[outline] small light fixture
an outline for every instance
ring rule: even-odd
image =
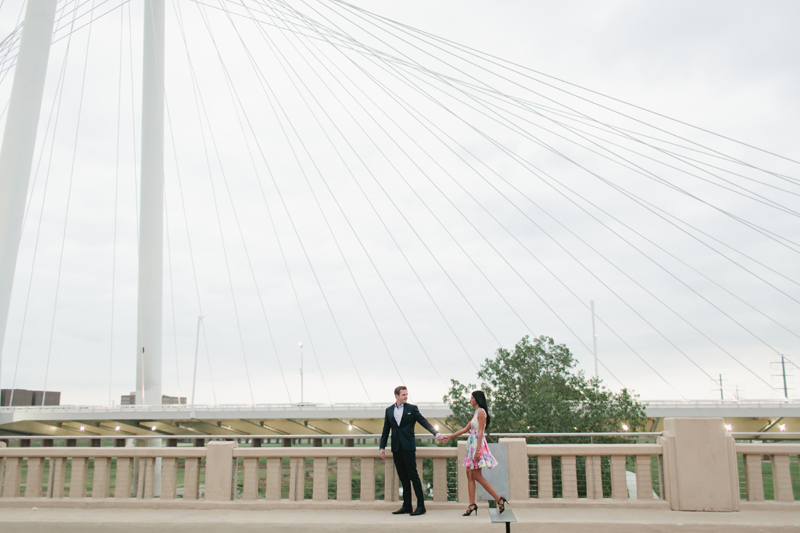
[[[627,424],[622,424],[622,427],[623,431],[628,431],[629,427]]]
[[[726,424],[725,427],[728,432],[732,431],[732,424]]]
[[[120,431],[120,426],[115,426],[115,431]]]
[[[438,425],[434,425],[434,429],[438,431],[439,429],[439,425],[437,424]]]
[[[786,431],[786,424],[784,423],[779,425],[779,431],[782,432]]]
[[[152,431],[156,431],[156,426],[152,426]]]
[[[85,431],[85,430],[84,426],[80,426],[80,430],[81,432]]]
[[[349,430],[352,430],[353,428],[352,424],[349,424],[348,427]]]

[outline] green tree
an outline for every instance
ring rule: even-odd
[[[619,432],[626,423],[632,432],[644,429],[646,421],[643,404],[639,403],[636,395],[624,389],[616,393],[605,387],[599,379],[586,377],[583,371],[576,371],[577,362],[565,344],[555,344],[552,338],[543,336],[531,340],[525,335],[511,352],[502,348],[498,349],[495,357],[486,360],[477,374],[482,384],[480,388],[486,394],[492,419],[489,430],[496,433]],[[469,393],[479,387],[451,380],[452,385],[444,399],[454,412],[446,421],[451,428],[463,428],[475,413],[469,402]],[[578,439],[558,439],[557,442],[578,442]],[[604,438],[604,442],[612,442],[618,439]],[[536,438],[535,443],[549,442]]]

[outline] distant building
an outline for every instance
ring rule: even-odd
[[[162,395],[162,405],[179,405],[177,404],[185,405],[187,402],[185,397],[175,397],[166,395]],[[121,395],[121,405],[136,405],[136,392],[134,391],[127,395]]]
[[[48,391],[45,393],[42,391],[35,391],[23,389],[13,389],[13,405],[9,405],[12,400],[12,389],[2,389],[0,392],[0,406],[39,406],[43,405],[42,400],[44,395],[44,406],[53,406],[60,405],[60,397],[61,393],[58,391]]]

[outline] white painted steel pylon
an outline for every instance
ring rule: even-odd
[[[2,353],[22,228],[43,94],[57,0],[31,0],[27,4],[12,88],[0,157],[0,366],[2,362]]]

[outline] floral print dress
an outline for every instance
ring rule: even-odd
[[[476,409],[475,413],[470,423],[469,435],[466,446],[466,450],[463,465],[471,469],[490,468],[496,467],[498,463],[490,452],[486,441],[485,434],[483,440],[481,448],[481,456],[479,461],[475,461],[474,456],[476,452],[479,426],[478,413],[484,409]]]

